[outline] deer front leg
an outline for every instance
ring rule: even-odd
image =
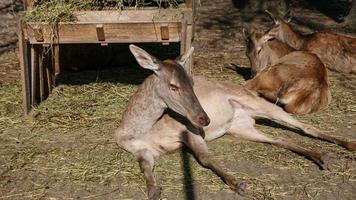
[[[148,199],[151,200],[159,200],[160,198],[160,188],[161,187],[157,186],[153,171],[154,163],[154,158],[151,152],[145,149],[146,150],[140,150],[134,154],[137,160],[138,160],[141,171],[144,173],[145,178],[147,187]]]
[[[208,149],[206,143],[203,138],[199,135],[198,135],[191,133],[185,133],[187,134],[183,134],[184,139],[183,140],[184,144],[193,151],[194,154],[198,161],[203,167],[208,168],[210,169],[220,177],[231,189],[241,195],[244,195],[246,184],[244,181],[240,182],[234,177],[233,176],[226,173],[218,163],[209,157],[208,153]]]

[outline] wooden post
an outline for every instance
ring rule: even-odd
[[[195,31],[195,20],[197,5],[197,0],[186,0],[186,4],[188,8],[192,9],[192,17],[191,15],[192,20],[190,21],[192,21],[191,26],[192,24],[192,32],[194,33]],[[194,38],[194,34],[193,35],[192,37]]]
[[[54,87],[53,78],[53,68],[52,55],[53,57],[52,51],[49,51],[48,55],[46,55],[46,77],[48,89],[48,94],[51,94],[52,93],[53,85]]]
[[[193,34],[194,34],[193,30],[193,26],[190,24],[188,24],[188,19],[186,18],[190,17],[185,13],[184,12],[182,24],[181,41],[181,48],[180,50],[182,55],[187,51],[189,50],[192,44]],[[186,66],[185,66],[188,73],[192,73],[193,63],[193,56],[190,56],[190,58],[188,58]]]
[[[180,46],[180,55],[183,55],[185,53],[186,49],[186,44],[187,28],[187,22],[185,18],[183,16],[181,31]]]
[[[52,59],[51,61],[52,56],[51,54],[50,47],[48,46],[43,46],[43,67],[44,73],[43,71],[44,83],[44,95],[46,99],[51,92],[52,90],[52,76],[51,71]]]
[[[31,106],[32,106],[36,105],[37,101],[37,95],[38,95],[36,91],[37,90],[38,76],[38,54],[38,50],[35,45],[31,45]]]
[[[23,95],[23,111],[25,115],[28,115],[30,111],[30,89],[29,74],[28,51],[29,51],[27,43],[25,40],[23,30],[23,25],[21,21],[19,23],[19,49],[19,53],[21,72],[22,91]]]
[[[44,49],[41,45],[39,48],[40,55],[39,53],[39,66],[38,64],[39,70],[39,84],[40,92],[39,90],[40,98],[41,103],[45,98],[45,89],[44,72],[44,59],[45,61]]]
[[[60,51],[59,44],[53,44],[53,49],[54,47],[53,51],[54,65],[54,72],[55,76],[58,76],[59,75],[61,71],[60,66]]]

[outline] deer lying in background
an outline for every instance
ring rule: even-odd
[[[268,34],[262,35],[254,32],[248,33],[244,30],[244,35],[247,45],[246,54],[250,61],[251,65],[251,70],[256,77],[246,82],[245,87],[256,92],[271,101],[281,103],[287,112],[291,113],[304,114],[315,112],[327,106],[330,102],[331,96],[329,88],[327,69],[316,55],[305,51],[296,51],[291,47],[281,41],[274,39]]]
[[[185,145],[192,150],[200,164],[214,171],[234,191],[242,195],[245,189],[245,184],[226,172],[217,162],[210,158],[206,142],[220,137],[227,133],[231,135],[253,141],[273,144],[290,150],[311,159],[323,169],[326,169],[326,155],[318,152],[307,150],[282,138],[275,138],[267,136],[257,130],[254,126],[256,118],[264,118],[287,123],[302,130],[308,135],[335,143],[351,150],[356,150],[356,143],[335,138],[309,125],[303,123],[293,118],[277,106],[266,101],[240,86],[233,84],[214,82],[202,77],[191,77],[182,67],[185,61],[180,60],[176,61],[172,60],[161,61],[147,53],[142,49],[130,44],[130,49],[140,65],[144,68],[152,70],[154,74],[145,79],[145,80],[130,100],[126,109],[119,127],[115,132],[117,142],[120,147],[133,154],[138,161],[141,169],[145,177],[149,199],[159,200],[160,194],[160,189],[157,185],[153,171],[155,158],[174,151]]]
[[[296,31],[288,24],[291,20],[291,17],[284,20],[282,18],[276,17],[269,13],[274,21],[275,25],[274,27],[270,29],[269,34],[294,48],[298,50],[303,50],[311,52],[317,55],[325,65],[328,68],[340,72],[347,73],[356,74],[356,37],[332,33],[324,32],[317,32],[305,35],[303,35]],[[284,16],[291,16],[290,11]]]
[[[273,38],[266,35],[262,35],[257,33],[253,30],[243,28],[243,36],[245,40],[246,44],[246,55],[249,59],[251,68],[251,74],[253,78],[259,73],[268,67],[273,65],[282,57],[296,50],[295,49],[276,39],[270,40]]]

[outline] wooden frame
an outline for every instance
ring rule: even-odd
[[[55,77],[59,75],[61,71],[60,62],[60,45],[67,44],[91,44],[95,43],[105,45],[116,43],[160,43],[164,44],[175,43],[181,43],[180,55],[190,49],[194,34],[194,24],[195,4],[195,0],[185,0],[186,7],[182,7],[175,9],[169,9],[147,8],[138,10],[108,11],[83,11],[74,13],[76,20],[75,22],[60,23],[55,32],[48,24],[35,22],[27,23],[20,22],[19,29],[19,47],[21,71],[23,90],[24,113],[28,114],[32,107],[44,100],[51,92],[55,84]],[[193,61],[192,56],[188,62],[188,71],[192,70]],[[25,0],[29,3],[25,4],[31,6],[31,1]],[[48,53],[43,54],[44,51]]]

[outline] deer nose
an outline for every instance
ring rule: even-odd
[[[205,126],[209,125],[210,124],[210,120],[208,116],[206,115],[199,117],[199,121],[200,125]]]

